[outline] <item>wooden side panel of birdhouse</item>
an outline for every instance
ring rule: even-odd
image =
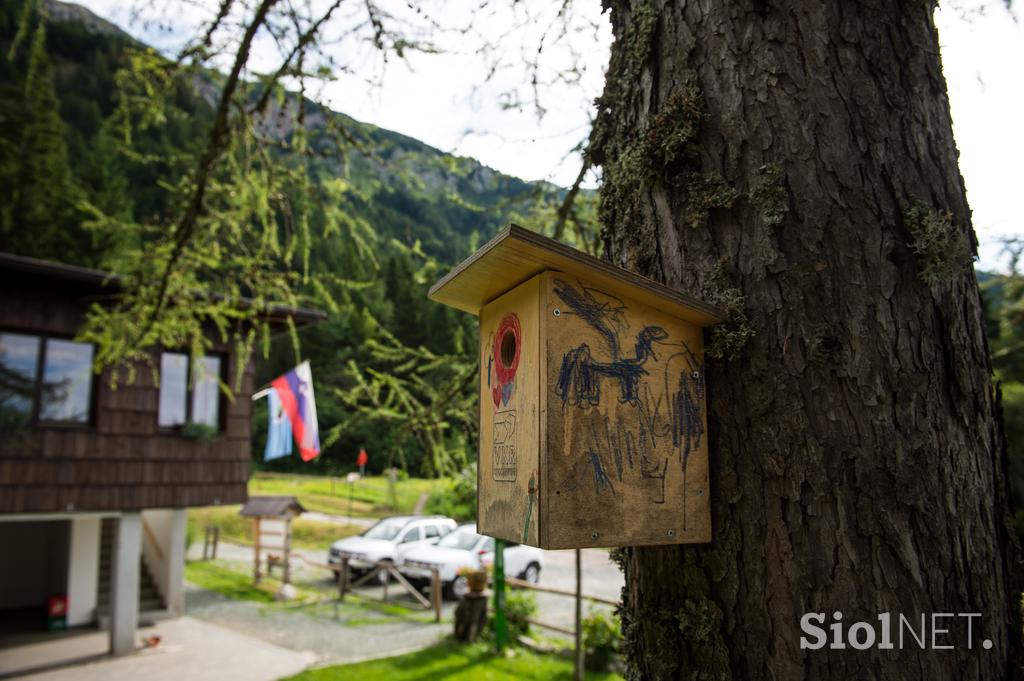
[[[541,545],[546,548],[649,545],[706,542],[711,540],[702,329],[617,294],[607,287],[594,287],[574,276],[550,272],[543,274],[541,317],[545,319],[544,420]]]
[[[487,304],[480,312],[480,440],[478,470],[478,532],[509,541],[537,545],[539,537],[538,481],[539,473],[539,432],[541,336],[539,315],[541,274]]]

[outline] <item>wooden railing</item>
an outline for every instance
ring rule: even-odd
[[[513,587],[573,597],[577,595],[575,591],[566,590],[553,587],[543,586],[512,577],[506,577],[505,580],[508,585]],[[619,605],[618,601],[591,595],[583,594],[579,596],[584,600],[615,606]]]
[[[147,539],[150,543],[157,556],[160,561],[164,561],[164,553],[156,539],[150,526],[144,517],[141,520],[144,533]]]
[[[576,590],[573,591],[535,584],[517,578],[505,577],[504,582],[511,587],[573,597],[575,601],[575,627],[569,628],[528,618],[510,617],[512,619],[574,637],[574,679],[581,681],[584,677],[584,661],[585,653],[582,640],[582,609],[581,604],[583,600],[614,606],[618,606],[619,602],[605,598],[582,593],[581,554],[579,548],[575,552],[575,566]]]
[[[435,622],[440,622],[442,602],[441,593],[441,584],[438,568],[431,568],[431,598],[427,599],[402,575],[391,561],[382,561],[375,563],[370,571],[353,582],[349,583],[348,576],[348,557],[343,555],[340,565],[324,564],[302,557],[306,563],[312,566],[330,570],[335,573],[338,586],[338,601],[342,602],[350,590],[368,583],[375,577],[386,576],[383,582],[383,596],[380,600],[384,602],[388,602],[388,587],[392,576],[404,590],[414,597],[419,604],[426,609],[434,609]]]

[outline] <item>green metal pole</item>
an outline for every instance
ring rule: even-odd
[[[503,555],[504,541],[496,539],[495,544],[493,582],[494,580],[495,637],[496,647],[499,653],[504,650],[508,642],[508,629],[505,608],[505,588],[504,559]]]

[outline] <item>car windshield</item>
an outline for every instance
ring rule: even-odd
[[[402,521],[389,520],[385,519],[377,523],[361,535],[366,538],[389,541],[395,538],[404,525]]]
[[[464,530],[458,530],[450,533],[446,535],[438,542],[437,546],[462,550],[471,550],[477,543],[481,536],[472,531]]]

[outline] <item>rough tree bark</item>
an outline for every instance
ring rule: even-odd
[[[730,321],[709,335],[708,381],[714,539],[709,545],[623,549],[616,554],[627,574],[622,617],[630,678],[743,679],[998,679],[1018,676],[1021,645],[1017,553],[1008,524],[1004,445],[971,257],[976,245],[957,158],[931,2],[608,0],[616,40],[590,152],[605,174],[601,213],[607,257],[615,263],[723,305]],[[842,611],[844,627],[891,611],[919,624],[921,613],[976,613],[973,650],[966,648],[965,618],[940,620],[939,644],[956,644],[953,650],[921,650],[908,636],[903,650],[800,650],[802,613]]]

